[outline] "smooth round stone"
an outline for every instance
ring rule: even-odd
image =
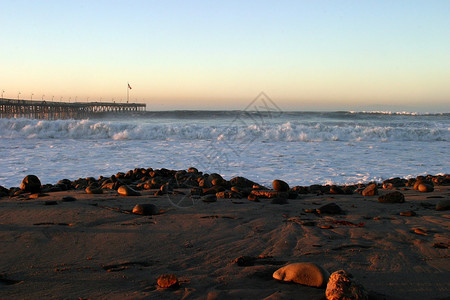
[[[378,201],[382,203],[401,203],[405,202],[405,198],[403,194],[401,192],[395,191],[378,197]]]
[[[434,191],[434,187],[433,186],[429,184],[422,183],[418,185],[418,190],[421,192],[432,192]]]
[[[290,188],[289,189],[289,185],[285,182],[277,179],[273,181],[273,188],[275,191],[282,192],[288,192]]]
[[[326,300],[340,300],[344,299],[353,300],[369,300],[368,292],[364,288],[364,287],[354,281],[352,275],[343,270],[339,270],[331,274],[328,281],[326,291]]]
[[[278,280],[285,281],[293,282],[304,285],[308,286],[317,287],[322,287],[326,285],[329,277],[329,273],[320,266],[314,263],[307,263],[294,263],[283,267],[279,269],[273,273],[273,278]]]
[[[159,212],[156,206],[152,204],[147,203],[145,204],[139,204],[135,205],[132,211],[132,213],[142,215],[154,215],[159,213]]]
[[[34,175],[28,175],[22,180],[21,184],[20,189],[26,192],[39,192],[41,188],[41,183],[38,177]]]
[[[378,193],[377,184],[374,183],[369,185],[362,191],[362,195],[365,196],[371,196],[378,195]]]
[[[103,190],[101,188],[97,188],[92,186],[88,186],[85,190],[87,194],[103,194]]]
[[[140,196],[141,194],[133,189],[126,185],[123,185],[119,187],[117,191],[120,195],[125,196]]]

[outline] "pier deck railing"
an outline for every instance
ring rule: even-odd
[[[145,111],[146,107],[146,104],[140,103],[119,103],[97,102],[75,102],[71,103],[63,102],[43,101],[19,100],[0,98],[0,118],[20,118],[45,119],[49,120],[60,119],[80,119],[90,117],[102,113],[117,113],[141,111]]]

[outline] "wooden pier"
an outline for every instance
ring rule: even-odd
[[[11,99],[0,98],[0,118],[20,118],[43,119],[49,120],[62,119],[81,119],[95,116],[95,115],[107,113],[117,113],[145,111],[146,107],[146,104],[138,103],[118,103],[96,102],[76,102],[72,103],[47,101],[17,100]]]

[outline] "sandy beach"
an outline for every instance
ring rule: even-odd
[[[122,196],[115,189],[103,188],[103,194],[88,194],[84,188],[56,191],[43,187],[40,193],[23,191],[0,197],[0,240],[1,244],[0,277],[0,298],[9,299],[325,299],[325,287],[319,288],[273,279],[273,272],[289,263],[312,262],[331,273],[342,269],[350,273],[369,293],[371,299],[449,299],[450,289],[448,282],[450,272],[449,245],[450,211],[436,209],[436,204],[450,201],[450,186],[435,184],[433,192],[421,192],[409,186],[383,188],[382,183],[378,183],[378,196],[365,196],[341,186],[345,194],[330,192],[330,188],[304,191],[289,181],[290,191],[285,193],[266,190],[277,195],[274,200],[260,196],[251,201],[235,188],[230,190],[230,177],[222,182],[212,182],[215,187],[222,185],[225,192],[216,196],[205,188],[188,188],[182,185],[158,189],[128,181],[128,185],[139,191],[140,196]],[[171,273],[178,279],[178,287],[162,288],[157,284],[158,276]],[[405,201],[401,203],[380,203],[378,197],[395,191],[402,193]],[[138,204],[154,204],[157,214],[147,215],[133,214],[132,209]],[[320,208],[329,203],[335,203],[342,211],[336,214]],[[281,202],[280,195],[286,196]]]

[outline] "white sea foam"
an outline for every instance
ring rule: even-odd
[[[450,141],[450,131],[448,127],[432,124],[428,127],[421,124],[406,124],[402,123],[392,124],[352,123],[348,122],[340,123],[313,123],[290,121],[279,124],[272,124],[263,126],[256,124],[241,126],[225,123],[217,125],[208,124],[184,123],[157,124],[151,123],[130,123],[109,121],[71,120],[44,121],[21,119],[17,120],[9,119],[0,119],[0,138],[46,139],[50,138],[61,139],[99,139],[122,140],[164,140],[168,139],[179,140],[246,140],[294,142],[343,141],[361,142],[368,141]]]
[[[192,165],[205,172],[217,172],[228,178],[241,175],[267,186],[276,178],[285,180],[292,185],[305,185],[319,183],[354,183],[385,179],[392,176],[406,177],[427,174],[450,173],[450,121],[448,115],[422,115],[372,114],[341,112],[335,113],[286,113],[278,118],[252,118],[241,120],[238,112],[225,114],[196,112],[174,112],[163,118],[155,116],[141,118],[109,120],[58,120],[54,121],[19,119],[0,119],[0,186],[18,186],[25,175],[34,173],[45,183],[54,183],[63,178],[76,179],[80,177],[108,175],[138,167],[186,169]]]

